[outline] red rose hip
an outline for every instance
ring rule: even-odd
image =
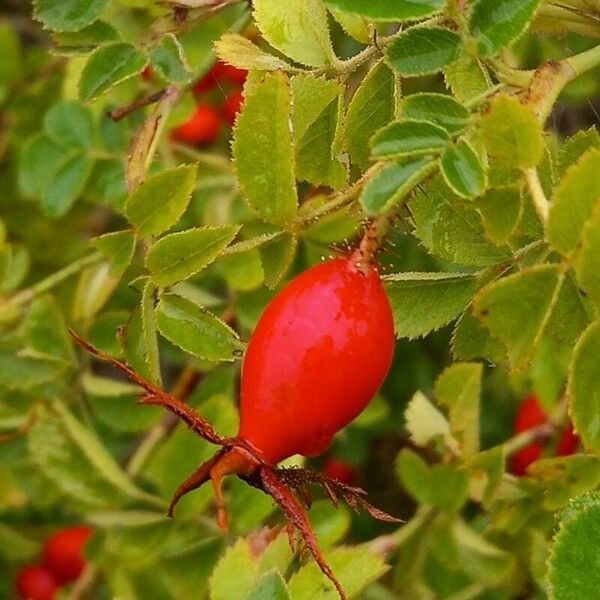
[[[547,419],[546,414],[539,402],[536,394],[530,394],[525,399],[521,405],[517,414],[514,427],[515,434],[525,432],[545,423]],[[518,476],[524,476],[529,465],[536,461],[542,455],[543,449],[543,443],[535,442],[521,449],[512,456],[511,463],[513,473]]]
[[[339,458],[334,456],[328,459],[324,465],[323,472],[328,476],[347,485],[353,485],[355,482],[357,474],[356,468]]]
[[[83,526],[78,526],[65,529],[59,531],[49,538],[44,549],[44,554],[45,564],[58,579],[62,582],[67,582],[75,580],[79,577],[86,565],[86,560],[83,553],[83,549],[85,544],[93,534],[93,529]]]
[[[25,600],[53,600],[59,588],[59,583],[56,578],[45,566],[39,565],[30,565],[23,568],[18,574],[16,580],[16,589],[19,597]]]
[[[185,123],[179,126],[174,132],[174,138],[188,144],[205,144],[215,141],[219,134],[220,128],[220,120],[218,111],[212,105],[204,104],[199,104],[191,118]]]
[[[236,118],[242,107],[244,101],[244,97],[242,91],[235,91],[228,96],[223,106],[222,112],[224,120],[232,126],[235,122]]]

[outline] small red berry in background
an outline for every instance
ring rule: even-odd
[[[218,137],[220,129],[220,120],[218,111],[212,105],[206,104],[199,104],[191,118],[185,123],[176,128],[174,132],[174,138],[188,144],[204,144],[212,142]]]
[[[145,81],[151,81],[154,75],[152,67],[149,65],[144,68],[144,69],[141,74],[142,79]]]
[[[59,583],[55,576],[44,566],[40,565],[30,565],[23,568],[18,574],[16,580],[16,589],[19,597],[25,600],[53,600],[59,588]]]
[[[226,99],[222,111],[224,120],[232,126],[235,122],[237,115],[241,109],[244,101],[244,97],[242,91],[233,91]]]
[[[331,457],[326,462],[323,469],[324,473],[333,479],[335,479],[344,484],[349,485],[353,485],[356,481],[357,472],[356,468],[338,457]]]
[[[222,64],[220,71],[221,78],[226,78],[231,82],[239,85],[243,85],[246,80],[248,75],[248,71],[243,69],[239,69],[231,65]]]
[[[67,582],[75,580],[79,577],[86,565],[86,560],[83,553],[83,549],[85,544],[93,534],[93,530],[90,527],[80,526],[61,530],[49,538],[44,549],[44,554],[45,564],[61,583]]]
[[[559,440],[555,453],[556,456],[567,456],[576,452],[580,442],[579,436],[574,431],[573,423],[569,421]]]

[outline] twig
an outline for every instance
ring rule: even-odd
[[[148,96],[143,97],[125,106],[114,109],[110,111],[106,113],[113,121],[118,122],[133,112],[140,109],[160,101],[170,92],[169,88],[165,88]]]

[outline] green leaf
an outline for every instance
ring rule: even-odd
[[[269,0],[257,0],[253,2],[255,23],[265,39],[275,48],[296,62],[313,67],[322,67],[331,62],[333,55],[327,22],[327,15],[324,7],[320,0],[288,0],[285,5]]]
[[[227,225],[229,226],[197,228],[171,234],[160,239],[149,251],[146,258],[146,264],[151,273],[152,278],[159,286],[168,286],[188,278],[202,270],[218,256],[236,236],[239,230],[238,226]]]
[[[288,589],[283,578],[277,570],[271,570],[261,577],[256,583],[249,593],[245,600],[292,600]]]
[[[479,449],[479,409],[481,389],[482,365],[471,363],[457,363],[445,369],[435,382],[435,394],[438,402],[448,409],[451,431],[459,443],[464,456],[475,454]]]
[[[159,41],[159,43],[150,50],[149,55],[151,65],[157,74],[167,81],[178,84],[184,84],[190,81],[192,74],[186,60],[184,52],[177,38],[172,34],[168,34]]]
[[[145,352],[144,359],[150,376],[150,380],[160,386],[162,385],[160,366],[160,360],[157,333],[157,322],[155,312],[155,308],[157,297],[157,289],[149,279],[144,286],[142,294],[141,307],[142,331],[142,337],[144,342]]]
[[[196,165],[184,165],[165,170],[151,176],[135,189],[126,202],[125,207],[125,216],[134,226],[139,234],[143,236],[152,236],[161,234],[176,224],[185,211],[189,203],[196,181],[197,170]]]
[[[552,245],[564,255],[574,250],[580,238],[586,222],[590,217],[600,197],[600,149],[591,149],[573,166],[568,169],[554,192],[547,225],[547,236]]]
[[[288,233],[284,233],[260,246],[259,250],[264,274],[264,281],[267,286],[274,289],[280,282],[287,272],[293,260],[296,253],[298,239],[292,234]]]
[[[543,157],[544,145],[542,126],[531,111],[512,96],[500,95],[493,101],[489,110],[481,119],[481,131],[486,148],[489,154],[508,166],[522,168],[533,167],[537,165]]]
[[[199,357],[214,361],[227,360],[234,360],[243,354],[244,346],[235,332],[222,321],[200,306],[186,299],[170,294],[161,295],[160,301],[156,309],[156,317],[159,330],[164,337],[187,352]]]
[[[478,0],[475,4],[470,19],[470,28],[472,35],[476,38],[480,55],[490,55],[496,53],[517,39],[524,33],[535,14],[541,0]]]
[[[30,139],[24,146],[20,158],[18,178],[19,188],[25,197],[39,199],[42,195],[65,159],[65,150],[45,135],[39,134]]]
[[[77,31],[88,25],[98,18],[110,0],[34,0],[34,17],[43,23],[45,27],[55,31]]]
[[[486,174],[483,166],[477,154],[469,143],[462,139],[455,144],[448,146],[441,158],[441,172],[447,184],[458,196],[468,199],[473,199],[483,193],[486,185]]]
[[[456,360],[469,360],[485,358],[490,362],[494,364],[500,363],[506,361],[506,349],[503,343],[491,335],[489,331],[473,316],[470,310],[466,310],[457,323],[452,336],[452,354]]]
[[[591,493],[586,496],[572,500],[570,507],[563,512],[558,531],[554,538],[548,563],[549,600],[578,600],[584,598],[593,598],[600,587],[600,570],[590,567],[590,554],[594,554],[600,543],[600,499],[597,493]]]
[[[441,11],[444,7],[444,0],[378,0],[376,3],[371,0],[326,0],[327,5],[346,11],[364,16],[374,20],[383,21],[406,21],[419,20],[435,14]]]
[[[102,308],[109,299],[118,283],[118,279],[114,277],[110,274],[110,265],[108,261],[103,261],[82,271],[78,279],[73,300],[73,320],[75,321],[92,319]]]
[[[585,130],[581,130],[577,132],[572,136],[566,140],[559,150],[558,154],[557,167],[558,174],[561,178],[570,166],[578,162],[587,151],[593,148],[600,150],[600,135],[595,127]]]
[[[457,443],[452,436],[449,423],[445,416],[441,413],[439,409],[431,403],[425,395],[417,391],[413,396],[406,408],[404,415],[406,422],[406,427],[412,441],[418,446],[424,447],[431,442],[439,439],[443,441],[446,446],[454,451],[458,449]]]
[[[51,51],[54,54],[61,56],[71,56],[86,55],[90,53],[98,47],[119,40],[119,35],[112,25],[100,20],[96,20],[90,25],[84,28],[74,32],[65,32],[55,33],[53,37],[55,44]]]
[[[369,44],[371,39],[368,20],[360,15],[346,12],[336,9],[329,5],[328,7],[329,11],[333,17],[339,24],[346,33],[357,41],[363,44]]]
[[[445,129],[427,121],[406,120],[399,122],[393,122],[378,131],[371,140],[372,156],[378,159],[393,159],[408,156],[417,156],[441,152],[449,141],[449,137]]]
[[[209,582],[211,600],[246,600],[253,587],[257,574],[257,564],[252,555],[249,543],[243,538],[238,538],[235,544],[228,549],[219,561],[214,569]]]
[[[348,108],[346,116],[346,127],[345,135],[347,147],[353,162],[365,169],[370,162],[369,141],[375,132],[392,120],[394,116],[394,100],[395,86],[393,73],[384,62],[380,61],[367,74],[354,94]]]
[[[581,246],[576,256],[574,265],[579,283],[591,300],[600,306],[600,204],[598,204],[593,211],[592,216],[586,224],[583,230],[581,242]]]
[[[384,281],[393,312],[396,336],[414,338],[428,333],[446,325],[462,313],[470,302],[477,286],[476,280],[472,275],[457,273],[420,273],[410,272],[385,276]]]
[[[501,262],[510,256],[506,250],[492,245],[486,240],[480,216],[471,205],[461,205],[452,195],[441,179],[437,178],[422,188],[408,205],[414,220],[415,234],[432,254],[458,264],[473,266],[487,266]]]
[[[484,195],[477,200],[476,206],[482,216],[485,232],[490,241],[496,244],[503,244],[507,242],[519,223],[523,212],[523,200],[520,188],[502,188],[488,189]]]
[[[349,597],[354,597],[370,583],[381,577],[389,569],[382,557],[371,553],[366,545],[344,548],[338,548],[325,555],[327,561]],[[310,561],[291,577],[288,585],[291,596],[294,600],[336,600],[340,597],[333,585],[320,571],[314,561]]]
[[[470,113],[465,107],[450,96],[444,94],[432,93],[419,93],[405,97],[400,104],[400,113],[402,118],[425,121],[431,122],[444,128],[451,135],[462,131],[468,124]]]
[[[0,64],[0,98],[4,100],[3,94],[8,87],[21,78],[23,69],[23,50],[18,32],[7,19],[0,23],[0,54],[3,58]]]
[[[444,68],[444,75],[447,85],[451,89],[453,94],[459,102],[469,102],[483,95],[492,85],[487,72],[477,57],[465,54],[463,54],[458,60]]]
[[[396,460],[396,471],[400,480],[409,493],[415,497],[418,502],[451,511],[457,511],[466,502],[468,493],[468,474],[449,464],[437,464],[429,467],[421,457],[411,449],[403,448]]]
[[[249,70],[272,71],[280,70],[287,71],[295,70],[293,67],[278,57],[264,51],[250,40],[241,35],[233,33],[225,33],[215,44],[215,51],[222,62],[236,66],[237,68]]]
[[[363,188],[360,198],[361,203],[366,212],[371,215],[386,212],[396,205],[406,200],[410,192],[433,171],[437,168],[437,163],[428,157],[423,158],[413,158],[391,163],[385,166],[370,179]]]
[[[232,149],[235,168],[242,193],[250,206],[264,221],[283,226],[290,225],[294,220],[297,209],[297,194],[295,184],[295,171],[293,147],[289,124],[291,100],[289,82],[283,74],[267,74],[261,82],[246,90],[244,105],[237,118]]]
[[[562,286],[562,280],[555,265],[539,265],[502,278],[481,289],[475,297],[473,309],[474,314],[492,334],[506,345],[511,363],[516,367],[524,366],[531,358],[533,352],[543,333]],[[516,297],[519,301],[515,302]]]
[[[143,70],[147,63],[146,57],[131,44],[120,42],[103,46],[99,48],[91,54],[81,74],[79,82],[79,96],[82,101],[89,103],[111,90],[118,84],[138,74]]]
[[[577,343],[573,353],[568,388],[569,407],[574,426],[581,438],[585,447],[597,453],[600,452],[600,424],[599,420],[600,410],[600,388],[598,384],[598,370],[600,366],[600,321],[597,321],[588,327]]]
[[[416,27],[408,30],[393,41],[389,46],[386,53],[387,60],[391,67],[401,75],[405,77],[418,76],[436,73],[455,62],[459,58],[462,47],[462,41],[458,34],[446,29],[434,27]]]
[[[71,339],[62,312],[51,296],[42,296],[34,301],[31,305],[25,323],[27,338],[30,347],[42,355],[55,358],[71,365],[75,359]]]
[[[292,123],[296,145],[296,176],[298,180],[308,181],[316,186],[325,185],[337,189],[343,186],[347,178],[347,168],[340,158],[341,150],[341,130],[343,99],[343,88],[340,84],[321,77],[317,78],[303,73],[292,78],[291,82],[293,102]]]
[[[56,143],[60,145],[76,147],[86,149],[92,145],[94,134],[94,125],[93,116],[90,109],[82,105],[76,101],[62,101],[53,105],[51,109],[46,113],[44,120],[44,128],[48,136]]]
[[[86,154],[74,154],[64,162],[55,173],[42,193],[41,199],[43,212],[49,217],[57,219],[64,216],[71,208],[76,199],[82,194],[93,166],[92,160]]]
[[[129,265],[133,256],[135,245],[135,238],[130,231],[116,231],[118,232],[108,233],[93,239],[90,243],[101,252],[110,262],[111,268],[110,272],[115,277],[120,277],[125,271]]]

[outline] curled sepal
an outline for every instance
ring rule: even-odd
[[[204,419],[191,407],[179,399],[165,392],[143,378],[124,363],[110,355],[99,350],[77,335],[74,331],[70,330],[72,337],[82,348],[94,356],[110,364],[145,391],[141,398],[139,403],[158,405],[162,406],[184,421],[188,427],[210,443],[223,446],[228,441],[215,431],[212,425]]]

